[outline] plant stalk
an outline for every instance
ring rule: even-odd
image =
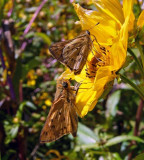
[[[140,87],[139,87],[125,76],[119,73],[119,74],[121,78],[124,82],[129,84],[139,95],[144,101],[144,94]]]

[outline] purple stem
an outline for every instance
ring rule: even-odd
[[[25,49],[27,45],[27,42],[23,42],[21,46],[20,51],[26,50]]]
[[[14,4],[15,0],[12,0],[12,7],[7,14],[8,18],[10,18],[12,14],[14,8]]]
[[[43,0],[39,7],[37,9],[33,16],[28,25],[24,31],[23,36],[21,37],[23,37],[28,33],[30,29],[32,24],[36,18],[38,14],[44,5],[47,1],[48,0]],[[26,48],[27,44],[27,42],[23,42],[20,49],[21,52]]]
[[[25,36],[28,32],[31,27],[32,24],[36,18],[38,14],[44,5],[47,1],[48,0],[43,0],[39,7],[37,9],[33,16],[28,25],[24,31],[23,37],[24,36]]]
[[[7,82],[9,86],[10,90],[11,98],[14,100],[16,100],[16,98],[13,86],[11,78],[8,74],[7,77]],[[7,69],[6,68],[4,60],[2,53],[2,51],[0,48],[0,57],[2,64],[3,69]]]

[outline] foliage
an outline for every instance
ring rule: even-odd
[[[39,144],[39,138],[41,130],[44,124],[55,94],[57,77],[65,70],[65,67],[52,57],[48,50],[50,44],[75,37],[81,30],[80,25],[74,23],[79,20],[78,19],[71,1],[65,0],[47,0],[44,4],[32,23],[30,23],[38,8],[44,1],[36,0],[18,0],[14,1],[0,0],[0,88],[0,151],[2,160],[14,160],[18,159],[22,160],[27,159],[44,160],[52,159],[58,160],[62,159],[79,160],[126,160],[132,152],[132,158],[136,157],[135,160],[140,159],[143,155],[136,156],[144,151],[144,130],[143,125],[144,123],[143,112],[136,117],[139,107],[144,105],[142,100],[143,80],[143,66],[140,57],[143,52],[144,48],[143,44],[136,48],[136,40],[143,38],[143,32],[138,33],[132,32],[130,39],[127,60],[124,65],[124,69],[120,70],[121,80],[118,76],[110,92],[101,97],[94,110],[90,112],[83,118],[79,118],[79,122],[77,138],[73,138],[71,135],[65,136],[55,142],[42,144]],[[95,9],[95,6],[86,0],[82,1],[76,0],[83,7],[89,9]],[[134,3],[134,12],[137,18],[141,11],[141,3]],[[138,120],[139,121],[137,134],[134,134]],[[30,27],[26,34],[26,27]],[[132,84],[131,86],[126,83]],[[10,47],[8,44],[12,44]],[[127,80],[131,80],[131,83]]]

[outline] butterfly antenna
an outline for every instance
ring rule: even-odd
[[[92,27],[87,30],[89,31],[90,30],[99,24],[101,23],[99,22],[97,23]]]

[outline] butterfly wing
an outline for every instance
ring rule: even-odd
[[[42,143],[46,142],[50,142],[54,141],[62,136],[63,135],[60,135],[62,127],[63,129],[65,125],[65,121],[63,116],[61,116],[61,113],[64,114],[63,111],[64,99],[61,99],[56,102],[54,102],[51,108],[48,116],[44,126],[41,133],[40,138],[40,142]],[[59,132],[58,130],[59,128]]]
[[[77,63],[79,59],[79,58],[84,56],[86,60],[88,55],[89,49],[89,48],[87,36],[81,36],[83,37],[79,37],[75,39],[66,45],[63,51],[62,55],[64,60],[64,64],[67,64],[65,65],[71,69],[71,70],[75,72],[78,69],[81,71],[83,67],[82,65],[82,68],[76,68],[75,67],[75,66]],[[86,47],[88,52],[82,52],[83,50],[82,48],[85,46]],[[85,64],[84,62],[83,64]]]
[[[68,129],[69,133],[71,133],[75,138],[76,136],[78,125],[78,118],[75,108],[75,95],[73,93],[69,92],[68,91],[68,96],[66,101],[65,104],[65,110],[66,110],[68,111],[64,114],[66,114],[66,119],[67,117],[66,121],[66,125]]]
[[[74,102],[69,109],[70,109],[70,113],[69,111],[70,117],[70,121],[72,128],[71,126],[72,130],[70,133],[75,137],[76,137],[78,125],[78,117],[76,111],[74,107]]]
[[[73,69],[75,74],[79,74],[83,68],[84,64],[85,65],[88,55],[89,51],[90,51],[88,46],[87,45],[83,45],[83,47],[81,47],[81,49],[79,53],[79,54],[76,59],[76,63],[74,65]]]
[[[68,101],[64,98],[60,98],[58,101],[54,101],[53,105],[52,106],[48,116],[45,124],[42,130],[40,137],[40,141],[41,143],[50,142],[54,141],[67,134],[71,133],[75,135],[75,134],[77,131],[77,122],[78,124],[76,112],[73,107],[73,102],[66,102]]]
[[[67,41],[55,43],[56,44],[51,45],[49,49],[52,55],[58,60],[62,63],[66,65],[69,68],[76,74],[80,73],[85,63],[89,52],[92,45],[92,42],[89,35],[87,33],[83,33],[74,39]],[[84,62],[83,61],[82,63],[83,59],[85,59]],[[82,55],[82,59],[81,57]]]
[[[63,50],[67,44],[71,42],[71,40],[67,40],[69,41],[58,42],[53,44],[49,47],[50,54],[51,53],[54,57],[55,58],[59,61],[63,63],[64,60],[62,56]]]

